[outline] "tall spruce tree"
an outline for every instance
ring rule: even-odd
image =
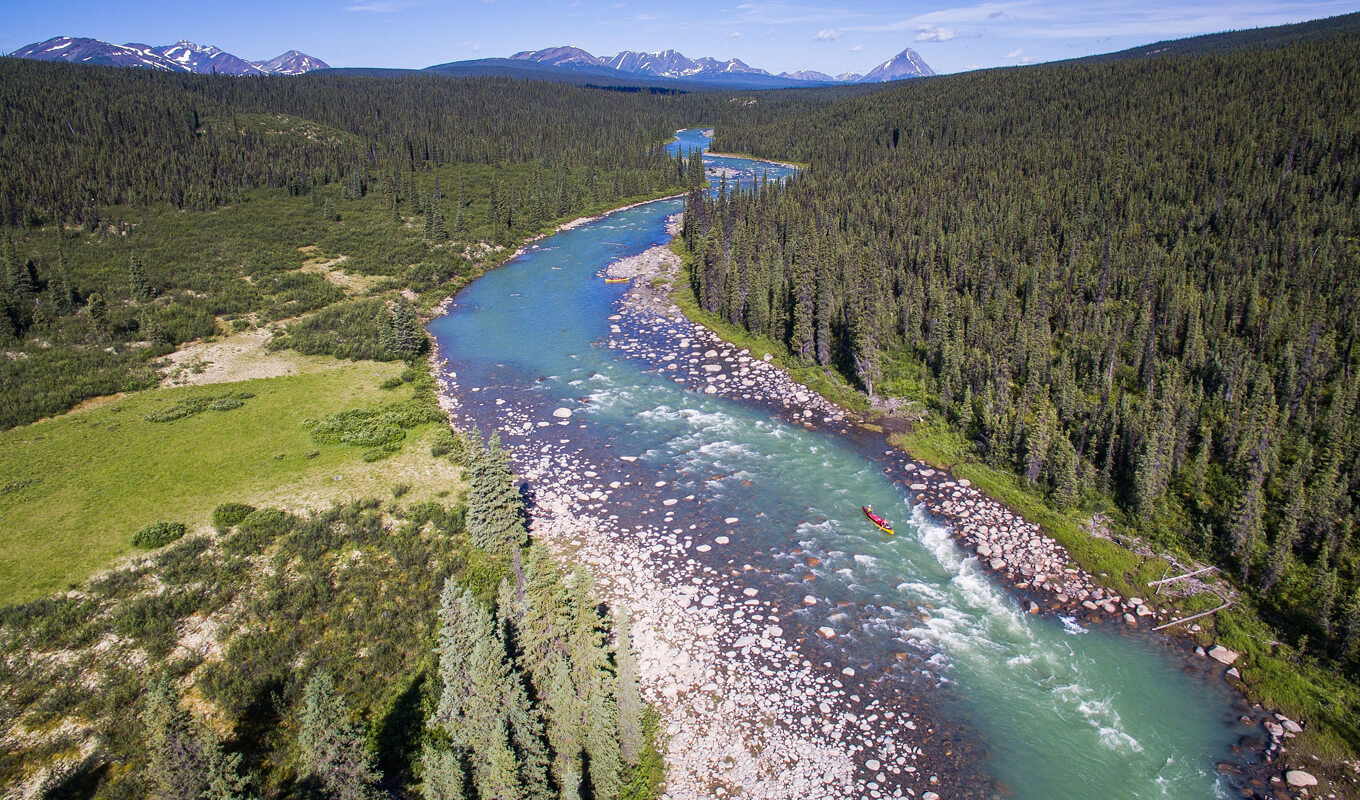
[[[466,521],[466,528],[473,543],[491,554],[508,556],[524,545],[528,538],[525,523],[524,503],[509,468],[508,455],[500,446],[498,435],[493,433],[487,444],[475,453],[471,470]]]
[[[336,800],[372,800],[380,795],[375,788],[382,776],[373,766],[367,750],[362,726],[352,718],[349,710],[326,670],[316,669],[304,688],[298,741],[303,779],[313,781],[328,795]]]

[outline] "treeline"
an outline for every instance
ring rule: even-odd
[[[163,204],[201,210],[238,199],[245,189],[284,188],[304,193],[314,186],[339,183],[353,196],[377,189],[405,200],[409,195],[406,173],[454,163],[502,164],[539,163],[549,170],[577,166],[595,170],[604,181],[627,176],[636,182],[667,169],[655,147],[680,123],[679,113],[658,99],[496,78],[456,80],[433,76],[386,78],[327,76],[244,81],[222,76],[188,75],[0,59],[0,94],[6,111],[0,125],[0,226],[58,223],[97,226],[104,206]]]
[[[225,503],[214,515],[221,539],[184,538],[142,563],[95,580],[83,592],[0,609],[0,633],[7,651],[21,656],[0,661],[1,709],[13,724],[61,731],[42,744],[11,749],[0,757],[0,774],[10,786],[33,781],[38,766],[45,767],[39,796],[232,800],[262,796],[290,798],[650,798],[658,793],[664,765],[654,745],[655,719],[638,694],[638,675],[626,622],[605,612],[585,569],[566,576],[545,549],[527,545],[523,504],[499,446],[461,439],[455,452],[473,477],[466,507],[443,508],[433,503],[385,510],[376,502],[351,503],[304,520],[278,510]],[[186,625],[218,630],[219,658],[180,645]],[[57,649],[73,654],[70,660],[34,660],[22,655]],[[101,690],[77,688],[94,674]],[[117,652],[101,653],[111,635]]]
[[[917,395],[948,417],[990,464],[1015,471],[1063,507],[1111,496],[1130,522],[1156,541],[1224,566],[1298,646],[1360,678],[1360,544],[1356,537],[1360,476],[1358,311],[1360,303],[1360,110],[1347,94],[1360,77],[1360,45],[1352,38],[1298,45],[1275,51],[983,72],[925,81],[780,121],[722,128],[719,148],[810,161],[811,168],[785,185],[688,199],[683,238],[694,255],[693,288],[704,308],[781,342],[801,358],[838,371],[870,392]]]
[[[495,260],[496,248],[511,246],[560,218],[684,188],[684,165],[660,148],[683,113],[663,99],[496,79],[457,80],[418,76],[396,79],[315,76],[301,81],[250,81],[0,59],[0,164],[0,229],[0,294],[0,381],[25,390],[0,392],[0,429],[65,411],[85,398],[150,387],[158,381],[154,362],[188,340],[294,319],[330,306],[329,317],[305,322],[278,345],[344,357],[393,358],[414,356],[408,342],[382,338],[393,326],[381,302],[355,298],[317,268],[307,271],[304,250],[343,257],[346,273],[388,278],[370,282],[369,294],[454,290]]]

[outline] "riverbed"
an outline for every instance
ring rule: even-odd
[[[1245,732],[1232,695],[1221,681],[1119,620],[1096,624],[1065,613],[1036,614],[924,507],[925,484],[878,438],[850,425],[838,409],[804,390],[757,353],[740,352],[659,302],[644,270],[630,283],[605,283],[606,269],[663,245],[681,200],[669,199],[622,210],[543,238],[460,293],[430,328],[439,346],[444,400],[459,427],[498,430],[532,496],[532,535],[569,560],[591,567],[609,603],[632,616],[647,700],[657,703],[665,724],[669,797],[831,797],[1204,798],[1231,792],[1215,768]],[[734,182],[787,177],[790,166],[713,156],[708,164]],[[859,513],[866,503],[896,523],[896,536],[883,535]],[[673,147],[704,147],[700,131],[686,131]]]

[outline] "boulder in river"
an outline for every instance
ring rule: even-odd
[[[1306,771],[1298,770],[1292,770],[1285,773],[1285,780],[1290,786],[1298,788],[1314,786],[1318,785],[1318,779]]]

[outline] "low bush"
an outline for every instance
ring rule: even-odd
[[[223,550],[229,554],[242,555],[252,555],[261,551],[279,537],[292,531],[299,521],[296,517],[282,510],[269,508],[262,508],[251,512],[236,525],[237,533],[223,543]]]
[[[253,398],[253,393],[243,391],[229,394],[193,397],[182,400],[166,408],[155,411],[145,416],[146,421],[161,423],[174,421],[196,415],[208,410],[227,411],[242,407],[245,400]]]
[[[184,536],[186,532],[186,526],[181,522],[158,521],[143,527],[134,534],[132,540],[133,545],[141,548],[150,549],[158,548],[177,540]]]
[[[215,529],[220,532],[224,532],[240,523],[249,515],[256,510],[254,506],[242,503],[230,502],[219,504],[214,510],[212,516],[212,522]]]

